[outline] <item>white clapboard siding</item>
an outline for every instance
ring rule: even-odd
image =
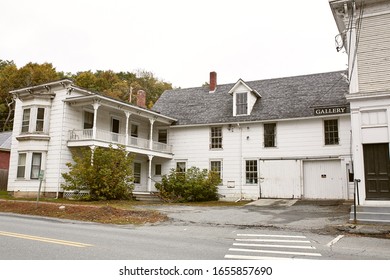
[[[385,91],[390,89],[390,20],[390,13],[387,14],[383,14],[364,17],[361,22],[361,28],[359,37],[357,58],[358,68],[359,91],[364,92]]]
[[[301,196],[303,176],[301,169],[302,160],[308,158],[312,159],[329,158],[348,158],[350,154],[350,124],[349,115],[334,117],[339,120],[339,133],[340,141],[339,145],[324,145],[323,118],[319,118],[283,121],[277,121],[276,131],[276,147],[270,148],[264,148],[263,129],[263,122],[236,125],[230,126],[226,124],[222,126],[223,142],[223,149],[209,150],[210,134],[210,126],[182,127],[170,128],[170,142],[173,146],[174,160],[170,162],[169,167],[174,169],[177,161],[187,161],[187,168],[194,166],[201,168],[209,168],[209,160],[221,160],[223,182],[219,189],[220,194],[228,198],[241,198],[256,199],[260,197],[279,197],[288,198]],[[258,184],[245,184],[245,160],[258,160],[258,177],[263,177],[265,171],[264,181],[259,179]],[[342,159],[343,164],[346,165],[346,161]],[[342,178],[346,185],[346,178]],[[340,170],[343,165],[339,164]],[[282,170],[289,170],[283,173]]]

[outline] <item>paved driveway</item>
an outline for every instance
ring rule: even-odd
[[[204,207],[200,206],[172,205],[168,204],[155,204],[142,206],[142,208],[155,209],[168,215],[172,223],[206,224],[220,226],[262,227],[269,227],[290,229],[297,230],[306,230],[319,232],[324,231],[324,233],[346,225],[348,222],[351,204],[349,201],[335,200],[322,201],[271,199],[262,199],[247,204],[243,206]]]

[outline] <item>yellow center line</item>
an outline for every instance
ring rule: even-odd
[[[5,236],[19,238],[44,242],[57,244],[69,246],[78,247],[87,247],[92,246],[94,245],[82,243],[70,241],[55,239],[48,238],[36,236],[22,234],[9,232],[0,231],[0,235]]]

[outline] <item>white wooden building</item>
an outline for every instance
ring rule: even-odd
[[[145,109],[145,93],[141,91],[138,97],[138,106],[112,99],[86,90],[73,85],[71,80],[65,79],[41,85],[15,90],[11,92],[16,100],[8,185],[8,191],[17,196],[36,195],[40,184],[39,173],[44,173],[41,190],[44,195],[57,197],[63,193],[61,185],[64,181],[61,174],[68,171],[66,163],[72,161],[71,149],[81,147],[107,147],[111,144],[118,144],[125,145],[127,150],[135,155],[134,172],[136,190],[151,191],[153,175],[156,171],[156,166],[161,166],[173,158],[172,147],[166,141],[167,129],[176,120]]]
[[[339,49],[344,48],[348,55],[348,63],[349,67],[348,78],[350,82],[349,93],[346,97],[350,104],[351,116],[353,157],[355,178],[359,187],[358,196],[359,203],[367,208],[359,207],[358,220],[365,221],[380,220],[390,222],[390,158],[389,154],[390,132],[389,126],[390,120],[390,7],[389,1],[381,0],[349,1],[331,0],[329,1],[339,32]],[[378,212],[378,214],[371,215],[367,213]]]
[[[216,85],[216,72],[211,72],[210,77],[210,87],[204,87],[166,91],[154,106],[154,110],[177,119],[176,123],[171,126],[169,139],[174,151],[173,160],[168,163],[170,167],[183,169],[193,166],[215,170],[220,173],[223,182],[219,187],[219,193],[227,200],[270,198],[350,199],[352,195],[349,179],[351,158],[349,106],[345,98],[348,88],[344,72],[335,72],[267,80],[246,82],[240,79],[235,84]]]
[[[73,85],[72,81],[67,79],[11,91],[16,101],[8,190],[17,196],[36,195],[40,183],[39,173],[43,171],[42,191],[45,195],[62,196],[62,173],[67,171],[66,163],[72,160],[70,151],[79,147],[106,147],[110,144],[124,144],[128,151],[136,155],[134,166],[135,192],[155,192],[154,182],[158,181],[173,168],[183,170],[193,166],[219,171],[222,181],[218,191],[225,200],[272,198],[348,199],[352,197],[349,175],[351,169],[350,122],[349,105],[345,97],[348,90],[344,71],[301,76],[246,82],[240,79],[234,84],[217,85],[215,72],[210,73],[210,87],[171,90],[164,92],[152,110],[145,109],[141,91],[138,106],[100,95]]]

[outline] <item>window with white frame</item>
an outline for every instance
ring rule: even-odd
[[[339,144],[339,139],[338,124],[338,120],[336,119],[332,119],[328,120],[324,120],[324,131],[325,145],[335,145]]]
[[[131,124],[131,137],[138,137],[138,125],[134,124]]]
[[[158,132],[158,142],[162,143],[167,144],[168,134],[168,133],[167,129],[159,129]]]
[[[265,124],[264,125],[264,147],[276,147],[276,123],[267,123]]]
[[[22,127],[21,132],[29,132],[30,119],[31,109],[29,108],[27,108],[23,110]]]
[[[248,113],[248,96],[247,92],[242,92],[240,93],[236,93],[236,115],[247,115]]]
[[[84,127],[82,128],[87,129],[92,129],[93,127],[94,117],[94,113],[88,111],[84,111]]]
[[[210,136],[210,149],[222,149],[222,127],[218,126],[220,127],[211,127]]]
[[[155,164],[155,175],[157,176],[161,176],[162,174],[162,165],[160,164]]]
[[[141,182],[141,163],[137,162],[134,162],[133,175],[134,179],[134,183],[136,184],[140,184]]]
[[[18,158],[17,174],[17,178],[25,178],[26,166],[26,153],[19,153]]]
[[[36,131],[39,132],[43,132],[44,130],[44,124],[45,112],[45,108],[38,108],[37,110],[36,127]]]
[[[33,179],[37,179],[39,178],[39,174],[41,170],[42,153],[32,153],[31,169],[31,173],[30,178]]]
[[[176,172],[181,173],[185,173],[186,171],[186,162],[182,161],[178,161],[176,164]]]
[[[246,184],[257,184],[258,182],[258,175],[257,160],[246,160],[245,163],[245,168]]]
[[[222,179],[222,161],[220,160],[211,160],[210,163],[210,171],[214,172],[218,175],[222,182],[223,177]]]

